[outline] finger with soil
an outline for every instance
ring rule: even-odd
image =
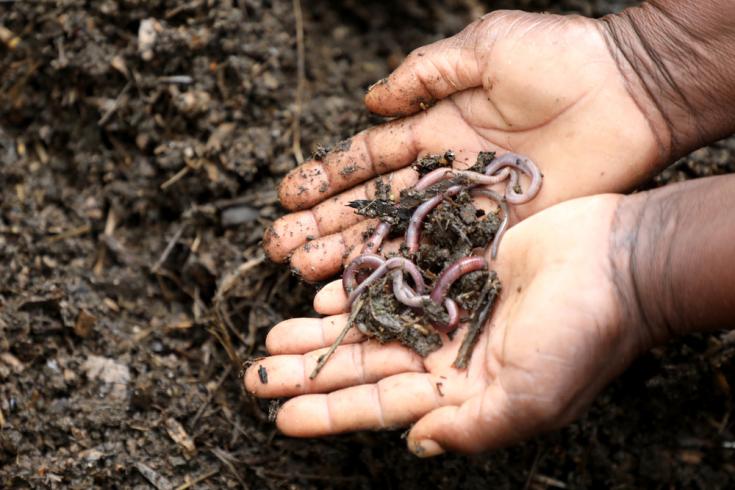
[[[285,262],[293,250],[304,243],[306,237],[319,235],[319,231],[315,217],[311,210],[307,210],[290,214],[283,218],[278,219],[269,227],[265,230],[263,238],[263,247],[269,258],[275,262]]]
[[[267,230],[263,240],[265,250],[271,260],[278,262],[283,262],[298,247],[305,244],[308,240],[327,236],[348,228],[366,219],[354,212],[354,208],[347,206],[351,201],[373,199],[376,192],[377,178],[372,181],[344,192],[321,203],[308,210],[295,212],[284,216],[276,220],[271,227]],[[418,178],[417,173],[412,169],[406,168],[382,177],[381,183],[390,184],[391,194],[397,197],[401,191],[414,185]]]
[[[266,338],[266,348],[271,355],[300,354],[330,346],[335,340],[345,326],[349,314],[340,314],[321,318],[294,318],[283,321],[272,327]],[[343,345],[359,342],[365,338],[357,329],[351,328],[342,341]]]
[[[415,140],[412,126],[416,121],[409,119],[390,122],[364,131],[347,140],[339,143],[320,160],[310,160],[288,173],[279,186],[279,198],[283,206],[290,210],[302,210],[311,207],[328,198],[353,187],[373,177],[389,173],[407,166],[418,157],[419,147]]]
[[[339,346],[314,379],[309,378],[320,357],[327,352],[326,348],[313,351],[303,355],[278,355],[269,357],[256,362],[247,370],[244,378],[246,389],[251,393],[259,397],[272,398],[333,391],[351,386],[377,382],[386,377],[401,373],[423,371],[423,360],[418,354],[395,343],[382,345],[374,340]],[[268,383],[262,383],[262,368],[267,372]]]
[[[465,30],[453,37],[441,40],[413,51],[395,71],[386,79],[380,81],[371,87],[365,97],[365,104],[370,111],[385,116],[397,116],[411,114],[424,109],[434,101],[442,99],[450,95],[470,88],[482,86],[481,73],[482,66],[472,49],[458,49],[460,43],[471,46],[472,42],[465,44],[467,40],[475,37],[475,24],[471,24]],[[446,48],[456,45],[454,49]]]
[[[381,380],[374,384],[359,385],[325,394],[317,394],[300,396],[286,402],[278,412],[276,422],[279,429],[287,435],[298,437],[316,437],[358,430],[369,430],[395,428],[407,426],[417,420],[425,414],[441,406],[459,403],[473,392],[471,385],[462,378],[448,380],[442,377],[425,373],[402,373]]]
[[[337,233],[309,241],[294,251],[291,260],[292,267],[299,272],[305,281],[320,281],[333,276],[341,270],[347,258],[353,256],[353,251],[359,254],[365,236],[379,223],[377,219],[368,219]]]
[[[361,254],[361,250],[365,240],[365,234],[375,226],[376,220],[367,220],[350,227],[339,233],[310,241],[294,251],[290,261],[294,270],[298,271],[304,280],[313,282],[322,281],[334,276],[355,258]],[[382,246],[382,253],[387,254],[398,252],[400,246],[400,239],[385,241]]]

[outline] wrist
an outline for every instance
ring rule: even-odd
[[[732,328],[732,320],[735,316],[735,268],[730,266],[735,260],[735,232],[731,210],[735,208],[735,175],[699,179],[671,185],[658,189],[623,197],[615,211],[610,234],[609,248],[610,266],[615,293],[620,301],[621,319],[641,334],[642,349],[664,342],[674,336],[697,331],[709,331],[721,328]]]
[[[644,351],[656,345],[662,344],[677,334],[662,317],[658,302],[657,292],[651,290],[648,283],[651,272],[648,270],[652,264],[648,260],[654,247],[651,234],[646,227],[650,219],[650,193],[641,193],[621,197],[614,214],[609,236],[609,254],[611,278],[620,312],[620,322],[629,328],[639,347],[638,351]]]
[[[627,84],[628,91],[646,116],[667,159],[671,160],[727,135],[735,131],[735,66],[730,61],[735,53],[735,25],[730,21],[735,15],[735,3],[727,0],[714,0],[706,2],[688,2],[676,0],[660,0],[650,2],[601,19],[600,26],[609,48]]]

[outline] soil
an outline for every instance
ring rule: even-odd
[[[214,1],[59,1],[0,3],[0,343],[0,485],[4,488],[495,488],[732,488],[735,484],[735,436],[730,418],[735,380],[735,335],[692,335],[645,355],[603,393],[586,416],[569,427],[509,449],[473,457],[451,455],[432,461],[420,461],[407,452],[400,432],[361,433],[316,440],[296,440],[279,435],[269,418],[277,406],[245,396],[240,381],[243,361],[264,354],[264,336],[271,325],[289,316],[310,315],[314,289],[263,258],[260,243],[263,229],[284,212],[277,205],[275,184],[295,163],[294,153],[315,151],[380,121],[365,112],[360,101],[367,86],[387,75],[412,48],[452,34],[487,9],[512,7],[602,15],[631,3],[625,1],[527,0],[480,3],[470,0],[379,2],[303,2],[305,74],[301,104],[297,103],[298,65],[293,2],[260,0]],[[735,170],[735,141],[731,139],[695,153],[662,174],[651,185]]]

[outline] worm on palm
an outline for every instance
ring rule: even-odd
[[[543,177],[537,166],[528,157],[509,152],[494,159],[480,172],[469,170],[456,170],[444,167],[433,170],[421,177],[415,186],[415,190],[432,192],[431,188],[444,181],[449,181],[448,188],[434,190],[435,194],[415,208],[409,220],[405,235],[405,244],[410,257],[419,250],[422,228],[426,218],[442,201],[468,190],[473,197],[484,196],[497,203],[503,216],[490,245],[491,259],[496,259],[500,242],[509,224],[510,211],[509,204],[523,204],[534,198],[539,192]],[[354,259],[343,272],[343,284],[350,306],[369,287],[390,271],[393,295],[399,303],[419,311],[426,307],[428,301],[444,306],[449,320],[444,324],[434,324],[435,329],[448,333],[459,325],[459,306],[448,294],[453,284],[467,273],[488,269],[488,262],[484,257],[478,256],[463,257],[448,265],[438,276],[431,291],[427,294],[425,282],[420,269],[409,258],[399,257],[384,259],[376,254],[392,227],[388,222],[380,222],[364,246],[363,254]],[[489,187],[507,181],[504,196]],[[528,187],[520,191],[520,174],[525,174],[530,180]],[[358,272],[367,270],[372,272],[358,283]],[[407,284],[404,277],[407,273],[411,278],[414,287]]]

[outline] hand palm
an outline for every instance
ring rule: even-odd
[[[375,183],[359,184],[379,173],[391,183],[394,192],[416,183],[416,173],[407,167],[418,155],[454,149],[457,155],[456,167],[471,166],[479,151],[512,151],[532,157],[546,176],[542,193],[529,204],[514,209],[514,220],[524,218],[555,203],[583,195],[626,190],[639,182],[661,157],[654,135],[640,110],[628,93],[622,76],[594,20],[512,12],[497,12],[474,24],[456,36],[415,51],[387,81],[372,87],[365,100],[372,111],[385,115],[418,114],[398,119],[356,135],[350,142],[319,161],[309,161],[288,175],[281,186],[281,201],[288,209],[299,210],[276,221],[264,239],[266,250],[275,261],[291,257],[292,266],[310,281],[330,277],[359,252],[364,232],[375,223],[356,216],[346,203],[374,195]],[[432,101],[439,101],[423,112],[419,109]]]
[[[492,318],[479,340],[467,371],[450,367],[465,330],[424,360],[396,343],[381,345],[353,331],[315,380],[307,380],[308,373],[344,324],[345,315],[323,319],[293,319],[278,325],[269,333],[268,346],[273,356],[262,360],[248,370],[245,380],[247,388],[258,396],[297,396],[284,405],[278,415],[278,425],[287,435],[314,436],[353,430],[403,426],[419,420],[408,437],[416,453],[433,454],[439,449],[426,440],[438,441],[441,446],[469,452],[505,445],[537,431],[566,423],[586,406],[607,381],[620,372],[641,347],[639,339],[617,329],[619,310],[609,269],[608,235],[618,197],[603,196],[570,201],[543,212],[509,230],[502,243],[498,261],[493,264],[504,286]],[[334,313],[345,308],[345,296],[337,282],[323,289],[316,301],[318,311]],[[258,375],[262,367],[268,374],[268,384]]]

